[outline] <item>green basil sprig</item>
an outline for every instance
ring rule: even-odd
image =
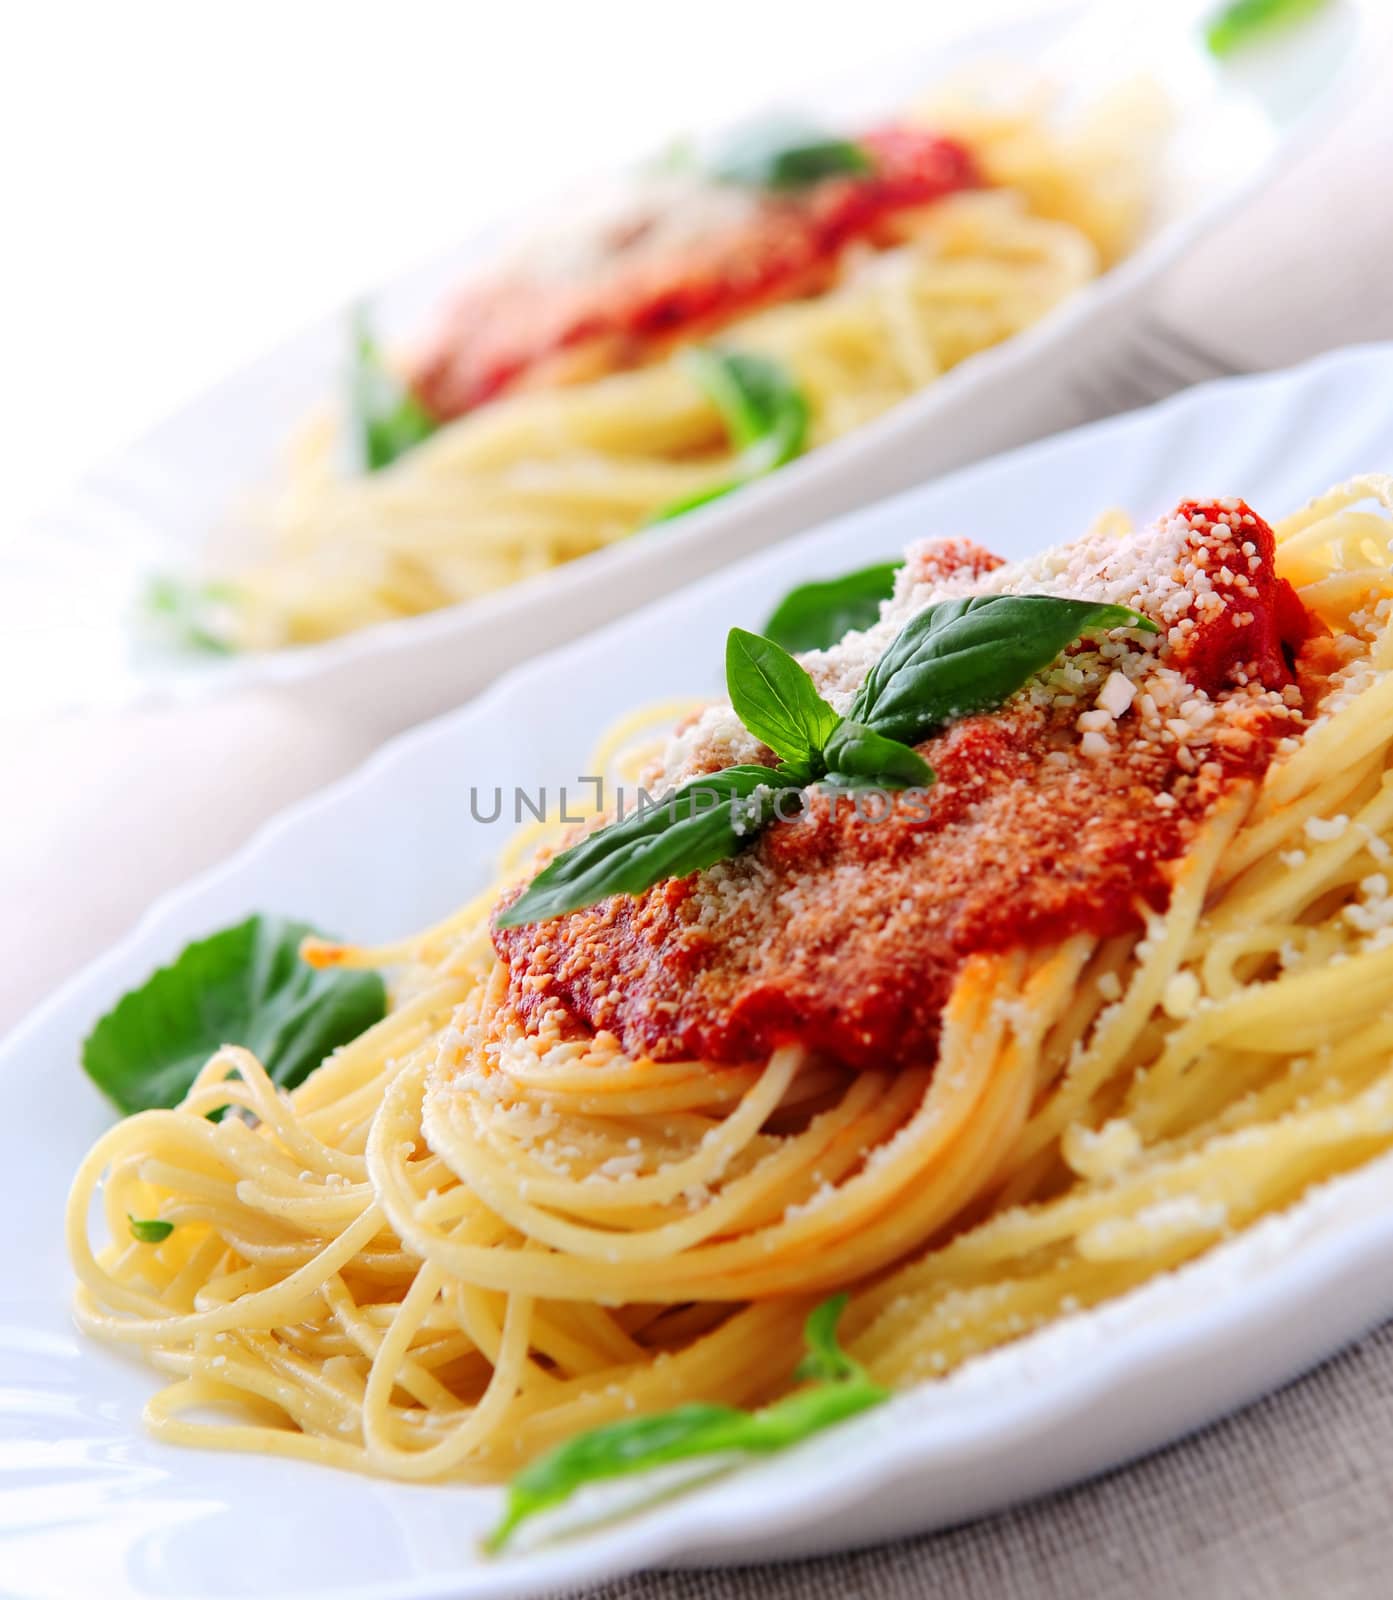
[[[1328,0],[1233,0],[1210,17],[1205,26],[1205,42],[1213,56],[1224,58],[1271,32],[1277,32],[1296,23],[1324,7]]]
[[[731,443],[737,452],[736,475],[731,481],[695,492],[665,507],[650,518],[650,525],[668,521],[725,495],[795,459],[806,447],[809,417],[808,403],[785,368],[768,357],[710,346],[694,346],[681,353],[679,363],[719,412]]]
[[[818,693],[809,675],[787,651],[768,638],[736,628],[728,634],[726,657],[726,681],[733,708],[747,730],[791,767],[811,769],[842,719]]]
[[[908,623],[867,676],[849,708],[848,715],[895,739],[917,741],[938,724],[998,706],[1084,632],[1127,626],[1155,633],[1157,625],[1126,607],[1040,595],[989,595],[947,600],[926,608]]]
[[[128,1222],[131,1235],[138,1242],[152,1244],[163,1242],[174,1230],[174,1223],[158,1219],[138,1219],[128,1213]]]
[[[735,766],[691,781],[662,800],[639,808],[620,820],[594,832],[558,856],[533,879],[521,895],[495,918],[497,927],[510,928],[558,916],[619,893],[638,894],[665,878],[684,876],[731,857],[758,832],[771,815],[778,775],[767,766]]]
[[[774,1453],[888,1399],[890,1391],[875,1382],[837,1344],[836,1327],[848,1296],[839,1294],[823,1302],[808,1317],[804,1332],[807,1354],[794,1376],[806,1385],[778,1401],[754,1411],[719,1404],[689,1403],[657,1415],[627,1419],[582,1433],[537,1460],[515,1477],[509,1487],[505,1512],[484,1543],[489,1551],[498,1552],[525,1520],[562,1503],[583,1486],[636,1474],[662,1464],[713,1455]]]
[[[365,311],[359,310],[353,319],[351,352],[347,388],[347,424],[356,462],[360,469],[369,473],[385,468],[425,440],[438,429],[439,423],[390,368],[370,328]]]
[[[786,796],[797,806],[805,786],[836,774],[836,752],[848,751],[847,779],[894,789],[933,782],[933,771],[912,749],[876,735],[877,745],[842,734],[843,719],[822,699],[805,670],[777,644],[737,628],[727,636],[726,676],[732,707],[750,732],[781,759],[778,767],[737,766],[692,779],[669,796],[595,832],[553,859],[494,921],[503,930],[561,915],[617,893],[639,894],[664,878],[686,876],[739,853],[783,809]]]
[[[330,1052],[354,1038],[385,1016],[387,992],[378,973],[339,969],[316,971],[299,959],[299,944],[315,930],[304,924],[270,916],[257,916],[189,945],[171,965],[160,969],[99,1020],[83,1044],[82,1061],[85,1071],[123,1114],[178,1105],[209,1057],[225,1043],[251,1049],[277,1084],[288,1089],[302,1081]]]
[[[822,698],[805,670],[778,643],[736,628],[727,636],[726,676],[731,705],[749,732],[778,756],[777,767],[738,766],[691,780],[664,801],[595,832],[555,858],[494,921],[503,930],[562,915],[618,893],[638,894],[665,878],[686,876],[739,853],[776,815],[787,820],[786,796],[800,806],[802,789],[822,781],[840,787],[894,789],[932,785],[935,773],[912,746],[949,720],[998,706],[1084,632],[1121,627],[1157,632],[1155,623],[1127,607],[1038,595],[999,595],[944,601],[918,614],[906,625],[868,675],[843,718]]]
[[[749,187],[779,191],[798,190],[830,178],[865,176],[874,171],[874,162],[863,146],[798,119],[773,118],[735,130],[710,161],[709,172],[719,181]]]
[[[794,654],[828,647],[840,641],[849,631],[864,631],[879,619],[881,602],[893,594],[895,578],[901,562],[882,562],[829,579],[811,582],[795,587],[782,600],[765,623],[762,633]]]
[[[772,641],[740,629],[731,629],[727,642],[726,679],[732,706],[749,732],[768,746],[781,760],[776,774],[790,784],[807,785],[829,776],[874,781],[889,789],[932,784],[933,771],[913,749],[863,724],[846,721],[820,696],[807,673],[793,657]]]
[[[806,402],[785,368],[771,358],[753,353],[696,345],[682,354],[681,364],[713,400],[721,414],[735,447],[765,472],[789,460],[802,449],[808,418]]]
[[[886,736],[864,723],[844,717],[826,745],[823,755],[827,780],[838,784],[886,789],[928,787],[936,780],[932,768],[909,744]]]
[[[231,615],[239,599],[234,586],[218,582],[201,583],[167,574],[159,574],[150,578],[141,599],[139,619],[145,632],[161,645],[180,651],[216,655],[231,654],[237,649],[232,637]]]

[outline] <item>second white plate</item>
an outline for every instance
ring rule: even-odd
[[[1083,101],[1143,72],[1157,80],[1176,110],[1152,227],[1134,254],[1024,334],[971,358],[879,419],[711,507],[468,605],[377,626],[324,644],[220,661],[178,661],[133,651],[128,613],[149,570],[183,569],[196,560],[239,499],[274,476],[279,453],[296,424],[334,389],[342,358],[344,322],[337,312],[212,388],[60,499],[15,545],[3,581],[12,627],[0,630],[0,676],[24,682],[30,712],[56,704],[109,704],[274,683],[322,711],[386,735],[454,705],[494,680],[502,666],[564,642],[813,523],[1098,414],[1086,382],[1117,355],[1157,275],[1291,154],[1368,40],[1372,0],[1341,0],[1294,34],[1221,68],[1201,48],[1195,19],[1210,0],[1180,0],[1163,6],[1075,5],[926,54],[909,40],[877,68],[809,96],[824,114],[854,120],[903,102],[964,61],[991,60],[1037,68]],[[492,246],[489,235],[382,288],[376,305],[388,333],[414,335],[447,288]]]

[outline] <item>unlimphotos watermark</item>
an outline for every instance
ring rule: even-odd
[[[609,785],[602,775],[580,775],[570,783],[532,788],[518,786],[469,787],[469,808],[472,821],[485,825],[505,821],[517,827],[528,822],[580,825],[608,812],[612,822],[665,813],[672,822],[681,817],[703,817],[727,806],[736,825],[759,815],[785,822],[806,821],[822,813],[807,808],[807,788],[781,783],[772,768],[769,784],[745,795],[713,783],[708,788],[697,781],[656,793],[644,786]],[[919,786],[893,790],[874,785],[850,785],[824,780],[815,786],[833,820],[849,811],[860,823],[877,824],[895,817],[926,820],[930,814],[931,789]]]

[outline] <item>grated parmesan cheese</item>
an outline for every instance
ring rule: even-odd
[[[1304,825],[1304,832],[1309,839],[1319,843],[1331,842],[1341,838],[1349,825],[1349,818],[1343,814],[1339,814],[1334,817],[1327,819],[1316,817],[1309,818]]]

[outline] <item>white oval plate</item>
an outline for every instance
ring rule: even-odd
[[[180,1595],[400,1600],[536,1594],[644,1565],[749,1560],[807,1554],[935,1528],[1079,1478],[1170,1440],[1284,1380],[1393,1310],[1393,1163],[1385,1160],[1323,1189],[1184,1270],[989,1356],[799,1448],[565,1544],[487,1564],[474,1547],[499,1506],[494,1491],[387,1484],[297,1463],[159,1446],[141,1433],[140,1407],[157,1382],[150,1372],[74,1334],[60,1220],[69,1174],[110,1115],[76,1065],[83,1033],[116,996],[193,937],[259,909],[294,914],[357,939],[392,938],[437,918],[481,885],[510,826],[471,820],[469,787],[555,784],[582,773],[589,742],[610,718],[648,698],[713,690],[729,625],[757,625],[788,584],[895,553],[916,536],[966,532],[1012,558],[1077,532],[1109,504],[1146,518],[1187,495],[1242,494],[1272,517],[1346,476],[1393,464],[1393,344],[1341,353],[1286,374],[1234,380],[1025,449],[846,518],[733,568],[508,675],[477,702],[393,742],[361,771],[283,815],[234,858],[159,903],[133,933],[45,1004],[0,1050],[1,1257],[13,1264],[0,1284],[0,1589],[9,1596],[64,1600]]]
[[[1164,6],[1080,5],[973,37],[927,57],[910,43],[875,70],[815,93],[810,100],[833,118],[859,119],[911,98],[962,61],[995,59],[1047,73],[1081,101],[1142,71],[1156,78],[1176,109],[1153,224],[1134,255],[1022,335],[973,357],[875,422],[703,511],[468,605],[370,628],[325,644],[219,661],[186,661],[142,652],[130,633],[130,611],[149,571],[186,569],[217,535],[239,498],[273,478],[284,442],[301,418],[334,391],[342,359],[343,317],[335,313],[186,406],[84,481],[21,533],[4,587],[14,629],[0,630],[0,676],[25,682],[27,706],[109,704],[273,683],[385,735],[447,709],[494,681],[500,667],[564,642],[817,521],[1099,414],[1089,384],[1119,351],[1157,275],[1309,137],[1315,112],[1334,103],[1347,65],[1369,49],[1374,0],[1342,0],[1289,37],[1220,69],[1200,47],[1194,19],[1212,0],[1179,0]],[[375,302],[386,332],[406,336],[421,328],[449,285],[491,248],[496,231],[384,287]]]

